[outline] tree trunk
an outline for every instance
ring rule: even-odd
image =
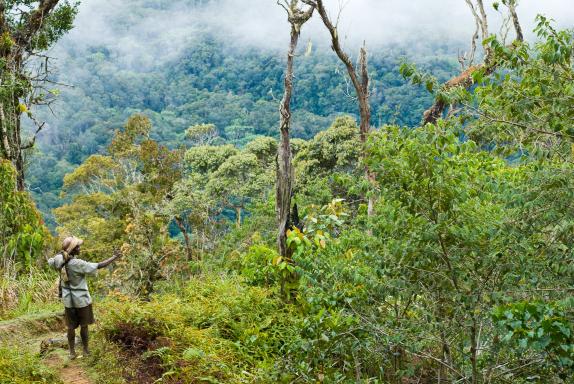
[[[17,187],[18,191],[25,191],[25,166],[24,162],[23,149],[21,139],[21,115],[19,109],[19,103],[15,105],[15,120],[14,139],[15,147],[14,145],[15,153],[14,163],[17,173]]]
[[[361,143],[363,147],[363,159],[366,160],[366,143],[370,129],[371,110],[369,100],[369,81],[367,57],[367,52],[365,46],[360,49],[359,63],[361,74],[361,91],[359,95],[360,119],[361,117],[360,126],[360,131]],[[370,183],[374,185],[375,179],[374,175],[370,170],[366,164],[365,166],[365,176]],[[367,211],[369,217],[374,214],[374,198],[369,195],[368,202],[368,207]]]
[[[522,42],[524,39],[522,30],[516,10],[516,2],[515,0],[511,0],[508,5],[509,11],[512,19],[516,34],[516,40]]]
[[[367,51],[364,45],[360,50],[359,60],[361,79],[360,90],[357,90],[357,95],[359,100],[360,116],[361,120],[360,123],[360,132],[361,142],[365,145],[370,129],[371,110],[369,100],[369,83],[370,81],[368,73]]]
[[[236,207],[236,226],[238,229],[241,228],[242,216],[242,208],[240,207]]]
[[[4,105],[0,105],[0,132],[1,154],[3,158],[12,162],[17,172],[17,190],[22,192],[25,188],[24,179],[24,160],[20,134],[20,116],[14,109],[14,105],[10,105],[7,111]]]
[[[175,221],[178,227],[182,233],[183,234],[186,248],[187,260],[190,261],[194,260],[195,258],[194,259],[191,243],[191,239],[190,241],[189,235],[181,217],[177,216],[176,215],[175,220]]]
[[[359,74],[356,70],[349,56],[342,49],[337,28],[330,20],[322,0],[317,0],[316,3],[317,10],[324,24],[328,30],[331,36],[331,47],[345,66],[354,88],[356,92],[359,105],[360,123],[360,138],[363,149],[362,157],[366,160],[366,142],[370,129],[370,125],[371,113],[369,99],[369,80],[367,58],[367,52],[365,46],[361,47],[359,58]],[[372,198],[368,198],[368,216],[373,215],[374,205]],[[374,177],[366,165],[365,170],[365,176],[372,184],[374,181]]]
[[[471,384],[478,384],[478,377],[477,354],[477,341],[476,320],[473,320],[473,323],[471,327],[471,356],[470,356],[472,368],[472,373]]]
[[[278,232],[277,243],[280,255],[287,258],[291,256],[286,244],[287,232],[290,219],[291,200],[293,187],[294,175],[294,170],[292,162],[292,154],[290,144],[291,103],[293,84],[293,71],[295,52],[298,44],[300,29],[292,23],[291,28],[291,37],[287,59],[287,66],[284,83],[285,88],[283,97],[280,108],[280,143],[278,148],[277,165],[276,204],[276,212],[278,223]]]
[[[11,145],[9,141],[7,122],[4,111],[4,105],[0,102],[0,142],[2,145],[2,155],[5,159],[10,160],[12,159]]]
[[[17,182],[16,186],[18,191],[24,191],[25,187],[24,178],[24,163],[23,148],[21,140],[21,124],[20,97],[24,96],[20,94],[13,89],[10,89],[16,83],[16,79],[22,70],[22,58],[18,55],[14,55],[9,52],[3,52],[2,59],[5,63],[5,72],[0,79],[0,86],[7,88],[12,93],[0,100],[0,132],[1,154],[3,158],[12,162],[17,172]],[[7,82],[4,76],[10,77]]]
[[[286,10],[291,28],[286,70],[284,82],[284,93],[280,107],[280,140],[277,157],[276,212],[278,225],[277,244],[280,255],[290,262],[292,256],[286,244],[288,230],[290,223],[290,214],[294,180],[294,170],[292,162],[292,154],[290,144],[291,104],[293,88],[295,51],[297,47],[302,26],[311,18],[316,6],[312,4],[306,11],[299,8],[299,0],[277,2]],[[284,280],[281,287],[284,294]]]

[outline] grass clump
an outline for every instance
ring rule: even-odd
[[[9,273],[5,271],[0,271],[0,320],[6,320],[29,314],[41,312],[48,310],[55,310],[61,307],[58,300],[57,291],[57,276],[49,271],[39,270],[35,270],[27,275],[17,276],[13,273]]]
[[[0,346],[0,383],[5,384],[30,384],[41,383],[48,384],[61,382],[53,371],[42,364],[39,357],[30,353],[15,348],[11,348],[4,346]]]

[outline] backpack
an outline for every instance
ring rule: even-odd
[[[69,283],[68,271],[67,266],[68,262],[73,259],[73,258],[64,251],[61,254],[64,260],[64,261],[63,265],[59,268],[59,275],[58,298],[62,298],[63,293],[62,292],[62,281],[66,282],[64,283]]]

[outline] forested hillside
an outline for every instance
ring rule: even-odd
[[[404,10],[393,1],[365,0],[339,10],[335,0],[293,0],[236,2],[229,0],[161,0],[97,1],[101,15],[80,16],[85,8],[64,0],[0,0],[0,384],[312,383],[369,384],[574,384],[574,31],[543,15],[525,23],[520,10],[535,10],[535,5],[516,1],[448,0],[449,12],[465,11],[471,21],[465,52],[459,50],[459,38],[425,35],[433,28],[456,31],[457,19],[442,27],[428,20],[446,13],[441,4],[412,0]],[[380,32],[388,44],[360,42],[347,37],[358,30],[374,39]],[[105,25],[97,34],[72,31],[73,24]],[[340,21],[347,16],[356,22],[348,31]],[[282,15],[281,34],[272,12]],[[257,43],[242,40],[258,32]],[[241,28],[225,28],[231,19]]]
[[[178,58],[147,69],[129,68],[118,62],[118,57],[103,46],[91,46],[75,52],[71,47],[58,64],[57,81],[74,87],[60,87],[61,94],[51,110],[40,114],[50,127],[41,135],[38,150],[30,164],[28,183],[41,209],[53,227],[50,210],[61,204],[59,197],[63,176],[92,154],[101,152],[109,144],[115,129],[120,128],[131,114],[142,112],[152,120],[154,127],[151,136],[171,148],[191,143],[185,139],[185,129],[197,124],[215,124],[219,142],[243,146],[258,135],[277,137],[279,99],[281,99],[284,56],[272,50],[236,48],[215,36],[201,36]],[[417,57],[416,52],[404,46],[373,53],[370,59],[373,88],[372,99],[374,122],[378,127],[390,122],[413,127],[420,122],[423,110],[432,102],[432,97],[422,88],[409,86],[399,72],[400,64],[410,57],[445,81],[459,67],[452,50],[436,44],[436,55]],[[343,68],[325,48],[313,49],[306,55],[303,47],[297,65],[296,85],[299,90],[292,101],[295,110],[293,132],[294,137],[309,139],[329,126],[334,117],[342,113],[358,114]]]

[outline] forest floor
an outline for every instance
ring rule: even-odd
[[[44,364],[57,373],[64,384],[92,384],[84,368],[82,359],[69,360],[67,346],[63,313],[55,313],[51,312],[24,316],[10,320],[0,322],[0,343],[36,354],[41,354]]]

